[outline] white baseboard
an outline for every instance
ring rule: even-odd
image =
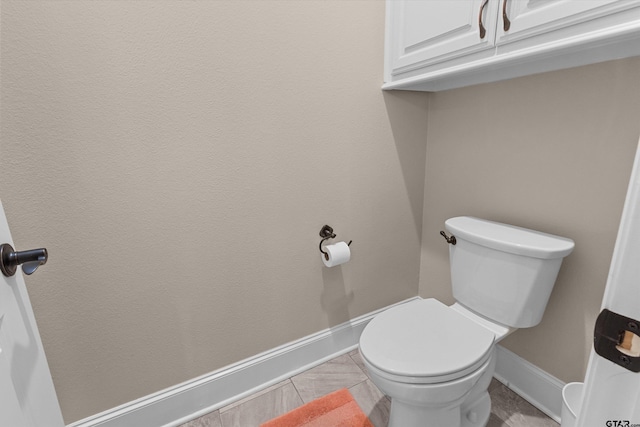
[[[565,383],[551,375],[512,352],[499,345],[498,344],[495,378],[510,388],[554,420],[559,423],[562,405],[562,390]]]
[[[357,347],[360,335],[368,322],[379,313],[391,307],[421,298],[415,297],[356,318],[350,321],[262,353],[211,373],[70,424],[66,427],[175,427],[197,417],[213,411],[347,352]],[[564,383],[501,346],[497,346],[496,378],[559,423],[562,401],[561,393]]]
[[[68,427],[156,427],[160,426],[173,427],[217,409],[347,352],[357,347],[360,335],[366,325],[374,316],[390,307],[420,298],[415,297],[356,318],[350,321],[262,353],[211,373],[81,420],[68,425]]]

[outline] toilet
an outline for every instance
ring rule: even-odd
[[[359,343],[360,353],[373,383],[392,400],[389,427],[468,427],[485,426],[489,419],[491,404],[488,389],[495,369],[496,357],[495,344],[519,328],[533,327],[541,321],[563,259],[573,251],[574,243],[571,239],[472,217],[456,217],[445,221],[445,228],[453,237],[444,236],[448,241],[453,295],[456,302],[450,307],[435,299],[415,300],[384,311],[371,320],[362,332]]]

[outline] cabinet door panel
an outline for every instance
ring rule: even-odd
[[[388,6],[388,11],[391,15],[389,32],[391,53],[390,63],[392,74],[439,62],[485,49],[492,48],[495,35],[498,1],[491,0],[391,0]],[[485,29],[484,37],[479,36],[481,24]],[[481,21],[480,14],[484,3]]]
[[[580,33],[598,30],[601,26],[597,19],[640,6],[640,1],[636,0],[500,0],[499,20],[496,39],[496,46],[536,36],[543,35],[549,38],[555,30],[559,33],[553,37],[573,36],[578,24]],[[510,24],[509,29],[505,29],[504,11]],[[592,28],[588,27],[592,23]]]

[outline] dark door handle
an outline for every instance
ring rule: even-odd
[[[18,265],[22,265],[23,272],[28,275],[34,273],[39,266],[45,264],[48,259],[48,251],[44,248],[22,251],[14,251],[13,247],[9,244],[5,243],[5,244],[0,245],[0,269],[3,275],[10,277],[16,274],[15,273]]]

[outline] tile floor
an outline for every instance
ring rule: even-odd
[[[262,423],[331,392],[343,388],[348,388],[362,409],[376,427],[386,427],[391,403],[375,386],[368,378],[358,350],[354,350],[257,393],[185,424],[179,427],[257,427]],[[489,389],[492,401],[492,412],[487,427],[559,427],[557,423],[502,384],[494,379]]]

